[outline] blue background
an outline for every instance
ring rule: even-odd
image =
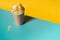
[[[60,24],[57,24],[50,22],[39,19],[36,18],[32,19],[28,22],[22,25],[18,26],[15,24],[13,16],[11,12],[4,10],[0,10],[0,40],[60,40]],[[12,28],[9,32],[8,30],[8,26],[12,26]],[[16,31],[16,32],[15,33],[15,31]]]

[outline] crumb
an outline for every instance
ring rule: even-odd
[[[12,26],[8,26],[8,31],[12,29]]]

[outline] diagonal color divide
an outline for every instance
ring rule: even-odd
[[[58,23],[60,24],[60,0],[0,0],[0,9],[9,10],[11,10],[12,6],[17,4],[20,3],[24,6],[26,10],[25,11],[26,13],[24,14],[31,16],[41,19],[45,20],[59,24]]]

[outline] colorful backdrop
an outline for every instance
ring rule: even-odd
[[[37,18],[45,20],[56,23],[59,23],[60,25],[60,1],[58,0],[0,0],[0,9],[9,10],[10,11],[12,6],[16,4],[21,3],[25,8],[25,15],[27,15]]]

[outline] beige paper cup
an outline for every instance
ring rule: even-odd
[[[11,11],[13,14],[16,25],[22,25],[24,21],[24,13],[25,9],[24,8],[21,4],[18,4],[13,6]]]

